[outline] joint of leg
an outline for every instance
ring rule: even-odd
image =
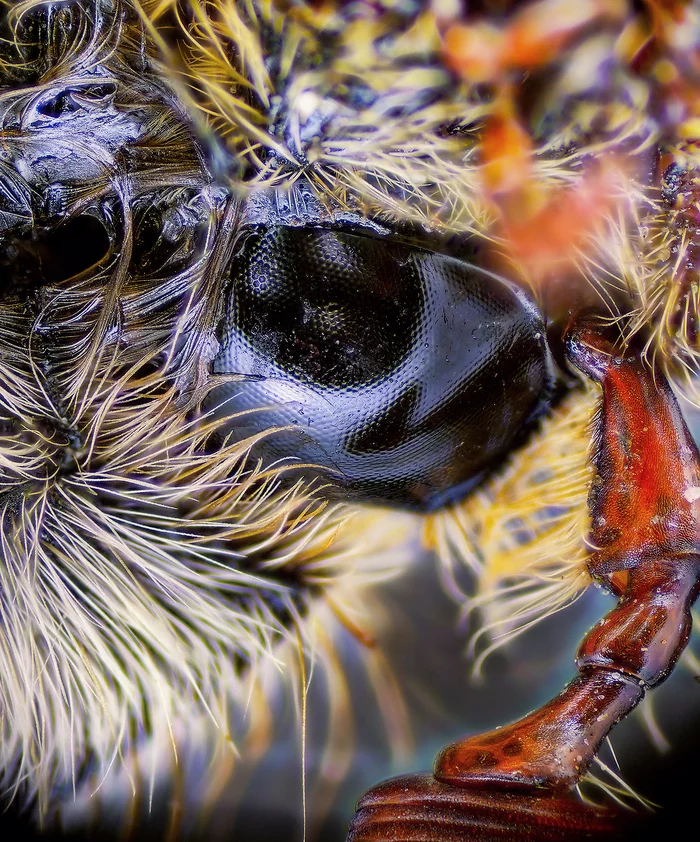
[[[622,672],[650,687],[658,685],[669,675],[688,641],[692,625],[690,609],[697,595],[698,584],[695,563],[664,569],[663,565],[630,571],[627,589],[619,604],[589,632],[581,643],[576,660],[580,672],[594,667]]]
[[[621,673],[606,669],[589,669],[569,684],[562,693],[540,709],[512,725],[481,735],[471,737],[447,747],[437,758],[435,772],[438,780],[461,786],[486,786],[504,789],[548,788],[557,789],[573,786],[585,772],[600,744],[613,726],[640,702],[645,690],[641,683]]]

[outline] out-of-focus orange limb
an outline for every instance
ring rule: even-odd
[[[623,160],[612,156],[589,162],[587,170],[573,184],[554,188],[542,184],[535,173],[533,144],[529,134],[519,119],[509,89],[504,89],[484,123],[480,146],[482,196],[490,205],[496,220],[490,232],[507,262],[517,269],[529,283],[541,286],[555,276],[576,274],[581,251],[593,233],[624,199],[623,185],[633,174]]]
[[[527,70],[548,64],[585,29],[603,20],[623,20],[628,8],[625,0],[583,0],[573,3],[568,0],[540,0],[517,13],[503,27],[481,22],[470,23],[454,22],[444,24],[444,55],[447,66],[459,73],[472,83],[498,83],[505,80],[512,71]]]
[[[544,183],[535,168],[535,146],[529,129],[520,116],[518,101],[519,82],[526,72],[551,63],[586,30],[603,22],[624,23],[630,12],[629,4],[623,0],[583,0],[579,4],[565,0],[540,0],[527,6],[501,25],[485,22],[442,22],[445,62],[469,82],[491,84],[494,94],[489,114],[483,120],[479,147],[482,198],[490,205],[496,220],[490,232],[507,262],[520,270],[529,283],[542,285],[554,274],[578,274],[576,266],[581,248],[605,216],[613,211],[621,196],[622,167],[611,159],[597,162],[572,185],[555,188]]]
[[[628,175],[618,161],[611,158],[597,163],[573,185],[552,190],[539,207],[520,206],[520,213],[514,213],[507,207],[503,207],[495,232],[503,244],[504,251],[513,264],[521,267],[524,275],[535,284],[544,283],[555,274],[575,268],[587,240],[595,230],[623,199],[622,184]]]
[[[514,103],[509,90],[504,90],[495,104],[493,111],[486,120],[482,131],[480,147],[482,189],[486,197],[491,198],[496,204],[519,203],[527,201],[527,197],[523,194],[529,191],[532,181],[532,161],[533,149],[530,135],[518,119]]]

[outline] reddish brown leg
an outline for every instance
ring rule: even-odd
[[[577,655],[578,676],[552,702],[510,726],[460,741],[442,750],[435,763],[435,781],[417,776],[387,783],[365,795],[351,829],[349,840],[436,842],[467,839],[518,839],[580,838],[579,833],[601,833],[610,839],[610,815],[596,812],[571,799],[570,791],[587,769],[610,729],[640,702],[646,690],[665,680],[687,643],[691,627],[690,609],[698,594],[700,573],[700,457],[666,379],[632,354],[621,356],[591,318],[577,321],[566,335],[569,360],[603,387],[603,403],[594,440],[595,476],[589,500],[592,524],[589,569],[593,578],[620,598],[617,606],[584,638]],[[553,830],[571,829],[573,836],[549,836]]]

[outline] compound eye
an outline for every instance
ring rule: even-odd
[[[245,410],[256,410],[231,420],[230,431],[238,437],[289,424],[294,431],[271,434],[262,445],[266,458],[292,458],[327,469],[326,478],[352,499],[423,509],[438,506],[465,493],[507,454],[526,426],[546,407],[551,385],[551,366],[541,316],[519,288],[461,261],[403,243],[345,231],[279,226],[251,230],[243,239],[231,269],[231,279],[214,372],[241,375],[242,379],[217,388],[210,398],[227,417]]]

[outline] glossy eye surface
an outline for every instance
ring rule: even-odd
[[[520,289],[465,262],[396,241],[343,231],[277,226],[251,229],[242,239],[233,264],[214,372],[242,375],[242,380],[219,387],[211,396],[220,413],[232,414],[253,408],[257,411],[231,421],[237,437],[291,424],[292,431],[272,434],[261,444],[267,458],[290,457],[328,469],[328,479],[353,499],[424,509],[436,507],[469,491],[509,450],[524,428],[548,405],[552,368],[540,315]]]

